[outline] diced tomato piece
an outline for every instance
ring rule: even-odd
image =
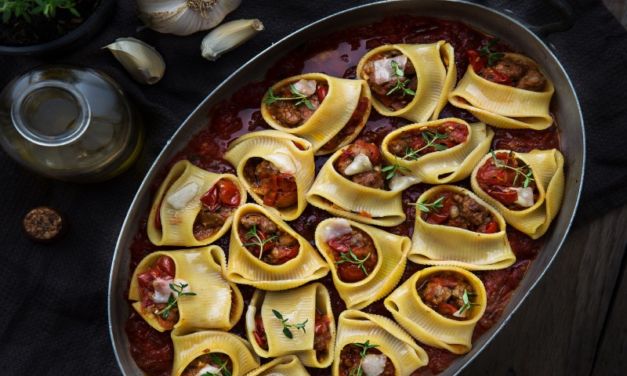
[[[156,265],[161,272],[162,272],[164,277],[165,276],[174,277],[175,273],[175,266],[174,261],[169,257],[165,256],[161,256],[156,260]]]
[[[484,233],[494,233],[498,232],[498,226],[497,222],[493,221],[491,221],[486,225]]]
[[[219,196],[220,202],[224,205],[233,207],[238,206],[241,200],[240,192],[238,188],[235,183],[230,180],[226,179],[220,179],[217,184],[219,188]]]
[[[440,303],[438,306],[438,311],[440,314],[447,315],[452,315],[459,310],[454,306],[450,304],[446,303]]]
[[[511,83],[511,81],[510,77],[493,69],[494,68],[485,68],[482,73],[483,74],[481,75],[490,81],[501,84],[505,84],[506,85]]]
[[[494,198],[504,204],[511,204],[515,202],[517,200],[518,196],[517,192],[513,190],[508,190],[504,191],[499,189],[490,189],[487,193]]]
[[[328,93],[328,86],[324,85],[318,85],[316,91],[317,96],[319,101],[321,102],[324,100]]]
[[[203,205],[210,210],[213,211],[217,210],[219,206],[219,188],[216,183],[211,189],[201,196],[200,200]]]
[[[485,67],[487,62],[485,58],[481,56],[479,52],[475,50],[467,50],[466,52],[468,57],[469,63],[473,68],[473,70],[477,73],[478,73]]]

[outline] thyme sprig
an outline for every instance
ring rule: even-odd
[[[405,154],[401,159],[410,160],[417,160],[420,156],[420,152],[430,147],[432,147],[437,151],[447,150],[447,146],[442,144],[436,143],[436,141],[448,138],[448,134],[436,132],[426,131],[421,132],[421,136],[425,142],[424,146],[418,149],[413,149],[409,147],[406,149]]]
[[[379,345],[373,344],[371,344],[368,339],[365,343],[360,343],[356,342],[351,344],[353,345],[361,348],[360,355],[360,363],[358,367],[359,368],[353,368],[349,374],[349,376],[363,376],[363,374],[362,363],[367,354],[367,350],[375,348],[380,346]]]
[[[264,248],[266,244],[278,238],[277,234],[264,239],[262,239],[257,230],[256,224],[254,224],[245,235],[247,240],[252,240],[251,242],[247,242],[243,244],[245,247],[254,246],[259,247],[259,254],[258,259],[262,258]]]
[[[500,59],[504,57],[504,53],[500,52],[495,52],[491,50],[499,41],[498,37],[490,40],[487,44],[483,46],[478,50],[481,56],[487,56],[487,66],[492,66],[496,64]]]
[[[272,311],[274,315],[277,319],[281,321],[283,328],[282,332],[287,338],[291,339],[293,338],[293,334],[289,328],[293,328],[297,330],[301,330],[306,333],[305,325],[308,323],[308,319],[301,323],[291,324],[288,323],[289,319],[283,317],[282,313],[274,309]]]
[[[265,104],[270,105],[278,101],[297,101],[294,106],[298,106],[303,104],[309,109],[313,111],[317,109],[316,108],[306,95],[302,93],[296,88],[294,84],[290,84],[289,86],[292,97],[277,97],[274,93],[272,88],[269,89],[264,101]]]
[[[395,176],[400,173],[409,173],[410,171],[409,169],[397,163],[394,164],[385,166],[380,170],[385,173],[386,173],[386,180],[390,180],[391,179]]]
[[[416,202],[414,205],[421,211],[427,213],[431,212],[431,210],[436,209],[441,209],[443,206],[443,201],[445,197],[443,195],[431,203],[420,202]]]
[[[214,365],[219,367],[219,369],[217,373],[211,372],[206,372],[201,375],[202,376],[232,376],[232,373],[226,368],[227,366],[227,362],[222,361],[217,355],[213,354],[211,354],[211,361],[212,361]]]
[[[193,292],[186,292],[183,290],[189,286],[189,284],[181,282],[179,283],[170,283],[169,286],[174,293],[171,293],[168,299],[168,304],[161,310],[156,312],[156,314],[161,316],[164,320],[168,318],[171,310],[176,306],[178,301],[180,297],[185,296],[194,296],[197,294]]]
[[[512,167],[498,159],[495,154],[494,150],[491,150],[492,159],[495,167],[503,169],[509,169],[515,172],[516,174],[512,183],[515,186],[520,176],[523,180],[523,188],[527,188],[530,184],[530,183],[536,181],[533,177],[533,172],[530,167],[526,165],[519,167]],[[526,167],[527,172],[523,171]],[[512,154],[510,151],[510,157]]]
[[[398,91],[402,91],[403,96],[408,95],[414,96],[416,94],[415,91],[405,86],[411,81],[409,80],[400,80],[405,77],[404,70],[400,68],[397,62],[391,59],[390,63],[394,71],[394,74],[396,78],[396,85],[385,94],[388,96]]]
[[[460,309],[453,314],[456,316],[463,317],[465,316],[465,312],[470,310],[473,306],[477,306],[480,304],[471,302],[470,299],[471,298],[476,296],[476,294],[465,289],[462,296],[463,304],[460,308]]]
[[[363,259],[359,259],[359,257],[349,248],[348,252],[340,252],[340,260],[335,261],[336,266],[347,262],[358,266],[358,267],[367,277],[369,274],[363,264],[370,258],[371,254],[372,253],[368,253]]]
[[[12,19],[17,20],[21,18],[30,24],[32,21],[32,17],[39,16],[43,16],[49,19],[54,18],[58,10],[67,10],[75,17],[80,18],[81,16],[76,7],[76,0],[15,0],[9,1],[5,0],[0,2],[0,13],[2,16],[3,23],[7,23]]]

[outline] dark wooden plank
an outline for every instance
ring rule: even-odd
[[[627,240],[627,207],[623,207],[589,223],[579,223],[572,231],[563,248],[549,271],[500,334],[468,368],[465,374],[506,375],[589,375],[592,369],[597,348],[611,298],[616,285]]]
[[[627,257],[623,256],[622,269],[618,286],[615,290],[613,298],[611,302],[608,317],[605,323],[592,374],[600,376],[615,375],[623,375],[627,369],[627,266]],[[627,224],[623,227],[627,230]]]

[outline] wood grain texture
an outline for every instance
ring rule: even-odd
[[[593,368],[592,374],[600,376],[617,375],[623,375],[627,369],[627,266],[627,258],[624,254],[621,267],[622,269],[619,279],[618,284],[611,302],[609,312],[601,338]],[[623,228],[627,228],[627,223]]]
[[[627,207],[623,207],[589,223],[577,222],[552,266],[507,325],[495,339],[463,373],[471,375],[587,375],[591,373],[605,321],[621,267],[627,241]],[[619,364],[613,358],[618,356],[613,348],[617,342],[609,342],[604,346],[607,353],[600,359],[607,360],[608,368],[603,369],[604,375]],[[620,322],[615,323],[625,331],[624,320],[625,308]],[[625,360],[621,359],[622,364],[624,371]],[[622,341],[624,355],[624,335]]]

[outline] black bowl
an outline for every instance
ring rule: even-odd
[[[76,48],[83,44],[96,34],[102,27],[112,13],[117,0],[100,0],[100,2],[95,10],[80,26],[59,38],[45,43],[22,46],[6,46],[0,45],[0,55],[26,55],[35,56],[63,52],[71,48]]]

